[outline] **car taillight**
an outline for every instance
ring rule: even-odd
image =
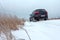
[[[40,13],[38,12],[34,12],[35,15],[36,13],[36,15]]]

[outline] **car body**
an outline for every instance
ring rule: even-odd
[[[30,21],[34,21],[35,20],[36,21],[43,20],[41,19],[46,20],[48,19],[48,14],[46,10],[44,9],[37,9],[33,11],[31,15],[30,13],[30,19],[29,17]]]

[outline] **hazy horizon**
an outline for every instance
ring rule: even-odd
[[[33,11],[36,9],[46,9],[48,13],[49,18],[51,18],[60,17],[60,0],[0,0],[0,12],[3,13],[9,13],[14,15],[18,15],[16,16],[21,17],[27,19],[29,18],[29,16],[32,12]]]

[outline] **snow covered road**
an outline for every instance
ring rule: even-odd
[[[45,21],[33,22],[25,22],[25,26],[24,27],[27,31],[31,39],[32,40],[60,40],[60,20],[47,20],[49,21]],[[11,32],[13,33],[13,35],[17,38],[15,39],[20,39],[21,38],[26,40],[30,40],[29,39],[25,31],[21,29],[19,30]]]
[[[60,20],[48,20],[46,21],[33,22],[30,22],[26,21],[24,27],[24,29],[26,29],[31,39],[32,40],[60,40]],[[20,30],[12,31],[12,34],[15,36],[16,40],[21,40],[19,39],[25,40],[23,39],[28,40],[29,40],[29,39],[25,31],[21,29]],[[2,40],[1,37],[0,40]]]

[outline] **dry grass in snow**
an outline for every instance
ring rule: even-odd
[[[20,26],[17,26],[17,25],[24,25],[25,20],[23,19],[18,18],[17,16],[9,15],[8,14],[0,14],[0,34],[3,33],[4,33],[7,39],[7,40],[12,40],[12,38],[14,38],[14,40],[16,39],[13,37],[13,35],[11,34],[11,30],[18,30],[18,29]],[[1,35],[0,36],[1,36]]]

